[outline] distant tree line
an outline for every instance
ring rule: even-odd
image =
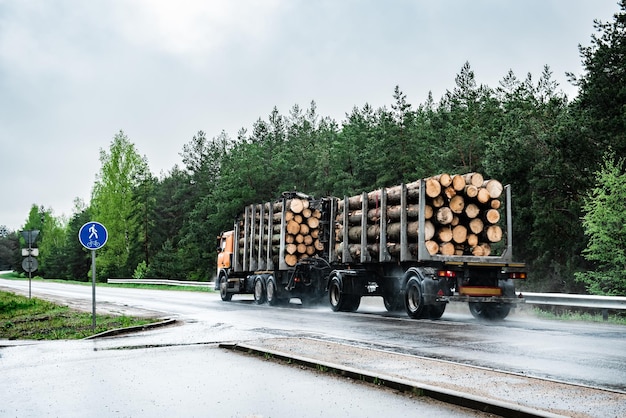
[[[107,225],[110,240],[97,254],[98,277],[155,277],[200,280],[212,279],[215,263],[215,237],[231,225],[246,204],[274,199],[284,191],[296,189],[315,196],[350,195],[444,173],[478,172],[512,186],[513,200],[515,258],[528,263],[531,278],[525,285],[528,290],[626,294],[626,178],[623,159],[626,152],[626,2],[622,0],[612,22],[596,22],[590,45],[579,47],[584,70],[581,76],[568,75],[580,92],[571,102],[559,89],[547,65],[538,79],[529,74],[521,80],[510,70],[495,88],[479,84],[469,63],[464,63],[451,88],[436,102],[430,94],[426,102],[416,106],[409,103],[406,94],[396,85],[390,107],[355,106],[341,122],[319,115],[314,101],[305,110],[295,104],[285,116],[275,107],[265,119],[259,118],[249,130],[241,129],[233,139],[225,132],[210,138],[201,130],[181,149],[182,164],[157,177],[152,174],[147,160],[122,131],[115,135],[108,150],[100,150],[101,167],[88,204],[76,200],[74,215],[66,220],[55,217],[50,209],[33,205],[23,229],[39,229],[39,276],[88,280],[90,257],[77,241],[79,227],[92,219]],[[19,233],[6,231],[0,238],[0,269],[9,265],[19,271]]]

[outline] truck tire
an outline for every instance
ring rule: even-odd
[[[360,305],[360,296],[356,295],[349,295],[343,292],[342,291],[339,279],[335,278],[331,280],[329,287],[329,300],[332,310],[336,312],[353,312],[357,310]]]
[[[266,297],[267,303],[271,306],[275,306],[280,304],[280,301],[277,296],[277,289],[275,281],[271,276],[267,281],[266,288]]]
[[[478,319],[493,320],[501,320],[507,317],[510,312],[511,308],[511,304],[501,303],[492,303],[470,302],[469,307],[471,313],[474,317]]]
[[[231,301],[232,297],[232,293],[228,293],[227,290],[228,283],[227,278],[225,274],[220,274],[218,281],[219,286],[220,294],[222,301]]]
[[[425,306],[421,283],[414,275],[407,282],[405,293],[405,305],[407,314],[410,318],[417,319],[423,318],[427,311]]]
[[[428,317],[431,319],[440,319],[445,311],[446,307],[446,303],[439,303],[432,305],[428,306]]]
[[[396,312],[401,311],[404,307],[404,302],[401,298],[394,296],[384,296],[383,299],[384,305],[387,311],[390,312]]]
[[[254,289],[253,293],[254,297],[254,302],[258,305],[260,305],[266,302],[266,291],[264,282],[262,278],[257,276],[254,281]]]

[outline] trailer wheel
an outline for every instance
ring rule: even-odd
[[[219,286],[220,294],[222,301],[231,301],[232,297],[232,293],[228,293],[227,290],[228,283],[226,275],[222,274],[219,277]]]
[[[279,305],[280,301],[277,297],[277,290],[275,282],[273,278],[269,278],[267,282],[266,287],[266,299],[268,303],[270,306],[274,306]]]
[[[471,313],[474,317],[478,319],[495,320],[501,320],[507,317],[510,312],[511,308],[511,304],[499,303],[492,303],[470,302],[469,307]]]
[[[445,311],[446,307],[446,303],[439,303],[437,304],[428,306],[428,317],[431,319],[440,319]]]
[[[412,277],[407,283],[406,287],[405,296],[405,304],[407,313],[411,318],[416,319],[422,318],[424,313],[426,312],[425,307],[421,284],[416,277]]]
[[[387,296],[383,297],[384,306],[388,312],[397,312],[401,310],[402,310],[404,304],[402,299],[394,296],[385,297]]]
[[[345,302],[345,295],[342,294],[341,289],[340,283],[337,279],[333,279],[330,284],[328,294],[329,292],[329,300],[332,310],[336,312],[341,311]]]
[[[261,277],[257,277],[254,282],[254,300],[256,304],[260,305],[266,302],[266,291],[265,286]]]

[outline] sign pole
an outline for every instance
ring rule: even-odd
[[[88,222],[80,228],[78,236],[80,242],[86,249],[91,251],[92,267],[92,328],[94,332],[96,328],[96,250],[104,246],[108,238],[108,233],[105,227],[98,222]]]
[[[96,251],[91,249],[92,261],[92,328],[95,333],[96,326],[96,261],[95,263],[96,257],[95,255]]]

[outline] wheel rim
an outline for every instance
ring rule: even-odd
[[[273,282],[271,281],[269,281],[267,285],[266,294],[267,292],[267,298],[268,302],[272,302],[274,299],[274,295],[275,287]]]
[[[421,292],[416,284],[412,284],[409,288],[407,294],[407,301],[408,307],[411,312],[416,312],[420,309],[422,304],[421,297]]]

